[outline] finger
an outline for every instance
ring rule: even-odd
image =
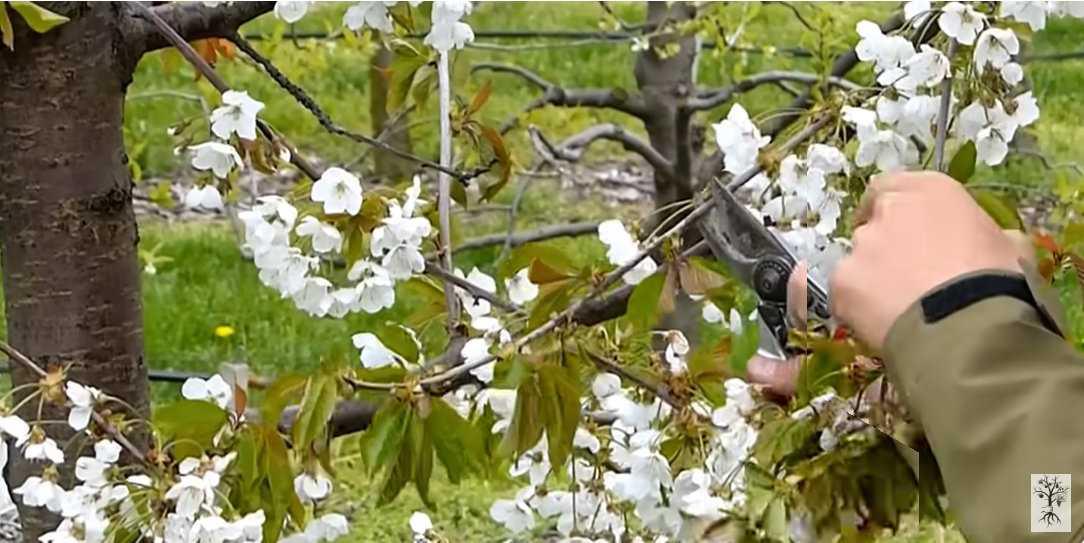
[[[747,368],[747,376],[750,382],[764,385],[767,390],[776,395],[786,397],[792,396],[796,390],[798,377],[800,372],[800,358],[796,357],[783,360],[756,355],[750,359]]]
[[[829,279],[829,310],[832,316],[843,325],[849,324],[844,313],[848,307],[849,286],[856,280],[855,275],[858,271],[853,253],[839,260]]]
[[[800,331],[805,331],[808,317],[808,264],[803,259],[793,268],[787,283],[787,307],[788,317],[793,328]]]

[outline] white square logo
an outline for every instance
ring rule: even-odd
[[[1071,516],[1071,474],[1031,474],[1030,498],[1030,526],[1031,532],[1070,532],[1072,523]]]

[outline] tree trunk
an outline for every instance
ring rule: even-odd
[[[392,51],[381,45],[373,56],[370,62],[370,115],[373,134],[383,134],[381,139],[393,147],[408,152],[412,151],[409,131],[404,128],[409,123],[407,114],[394,118],[389,118],[387,103],[389,72],[394,55]],[[407,177],[413,172],[414,166],[411,162],[380,149],[374,149],[374,174],[378,179],[386,181],[396,181]],[[390,120],[394,120],[393,125],[388,125]]]
[[[637,54],[634,74],[648,113],[642,118],[652,146],[674,165],[674,176],[670,178],[657,172],[654,177],[656,192],[656,209],[693,196],[693,186],[690,175],[692,154],[690,142],[690,116],[682,111],[681,104],[695,89],[695,66],[698,48],[695,35],[682,36],[673,34],[662,34],[651,39],[651,47]],[[696,12],[695,7],[685,2],[648,2],[645,32],[654,32],[665,25],[694,19]],[[663,50],[675,43],[681,48],[666,57],[658,55],[657,49]]]
[[[123,45],[124,16],[119,5],[111,2],[48,7],[64,11],[72,20],[45,34],[33,34],[16,18],[15,52],[0,50],[0,228],[8,342],[39,363],[70,367],[69,375],[76,381],[92,384],[133,405],[143,416],[148,414],[147,370],[144,364],[137,227],[131,203],[132,186],[123,145],[122,124],[125,93],[137,60]],[[24,541],[35,541],[58,520],[41,509],[20,507]],[[66,448],[68,479],[77,451],[65,424],[49,424],[45,429]],[[12,453],[10,487],[18,487],[25,478],[42,470],[40,464],[32,465]],[[11,367],[14,386],[35,381],[34,375],[17,365]],[[28,420],[37,419],[37,401],[33,401],[19,413]],[[46,408],[44,419],[65,419],[64,409]]]

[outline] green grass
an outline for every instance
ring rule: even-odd
[[[406,311],[400,307],[377,315],[354,315],[342,321],[307,317],[259,283],[254,266],[240,257],[232,231],[220,222],[169,226],[151,220],[141,225],[141,247],[174,259],[143,279],[146,354],[151,368],[212,372],[224,360],[246,360],[257,373],[271,375],[310,371],[326,356],[353,352],[350,335],[402,317]],[[720,10],[722,25],[731,29],[756,10],[766,12],[746,25],[744,41],[751,46],[803,47],[821,54],[814,60],[716,50],[705,52],[698,66],[698,81],[707,86],[721,85],[765,69],[814,69],[853,40],[853,23],[860,18],[881,19],[895,4],[850,4],[845,7],[799,5],[806,17],[830,30],[823,37],[808,34],[783,6],[732,5]],[[174,156],[167,128],[180,120],[204,118],[198,98],[213,107],[215,93],[170,51],[146,56],[130,88],[125,130],[130,153],[146,176],[172,176],[187,169],[184,159]],[[336,121],[352,129],[369,133],[368,61],[374,46],[365,41],[254,42],[256,46],[313,96]],[[490,61],[520,64],[568,87],[635,87],[632,53],[627,43],[539,49],[510,53],[469,49],[459,55],[457,72],[463,77],[471,63]],[[1076,159],[1076,144],[1084,135],[1084,61],[1031,64],[1027,67],[1044,114],[1033,130],[1043,151],[1057,162]],[[267,104],[263,116],[303,149],[335,164],[353,160],[363,149],[351,141],[329,135],[294,100],[250,64],[238,60],[218,64],[223,76],[236,88],[244,89]],[[376,485],[346,461],[338,484],[345,489],[333,506],[352,514],[357,541],[406,541],[408,516],[423,506],[413,490],[406,490],[396,503],[376,509]],[[439,475],[432,488],[439,509],[432,514],[438,527],[454,541],[490,541],[503,537],[487,516],[493,497],[512,490],[499,482],[468,482],[454,488]],[[597,3],[521,3],[478,3],[470,21],[476,29],[531,29],[598,30],[601,11]],[[520,227],[617,216],[633,219],[641,215],[642,207],[613,208],[540,182],[527,193],[520,216]],[[475,74],[456,83],[461,96],[471,96],[485,80],[492,79],[495,91],[482,116],[495,124],[520,111],[538,92],[509,75]],[[625,116],[608,111],[544,108],[524,118],[555,140],[601,121],[630,122]],[[1077,49],[1084,23],[1055,19],[1031,44],[1036,53]],[[1012,159],[1006,169],[980,169],[979,179],[1041,186],[1052,176],[1031,159]],[[419,154],[436,155],[434,102],[415,116],[414,140]],[[457,235],[461,238],[503,230],[505,215],[457,215]],[[790,100],[777,89],[763,88],[740,98],[752,112],[765,112]],[[345,5],[324,7],[298,25],[298,30],[335,29]],[[599,243],[586,238],[559,242],[562,251],[587,261],[603,255]],[[460,267],[491,266],[497,248],[457,256]],[[632,23],[643,19],[643,3],[612,3],[619,16]],[[520,164],[528,164],[533,156],[521,130],[509,137]],[[276,32],[285,26],[267,16],[246,28],[250,32]],[[156,386],[155,396],[159,401],[177,397],[176,387]],[[227,339],[215,337],[214,328],[221,325],[233,326],[237,334]],[[704,116],[705,123],[718,120],[728,105]],[[510,203],[514,189],[502,192],[497,203]],[[598,146],[597,157],[619,149]],[[1084,323],[1077,303],[1073,322]],[[177,98],[176,91],[198,99]]]

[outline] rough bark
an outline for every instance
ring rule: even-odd
[[[73,20],[41,36],[18,25],[15,52],[0,52],[0,195],[0,231],[8,342],[39,363],[70,367],[70,377],[101,388],[145,413],[148,409],[147,370],[144,364],[137,229],[131,203],[132,186],[123,145],[122,126],[124,95],[136,62],[122,45],[123,10],[115,3],[91,3],[66,10]],[[20,507],[25,540],[34,541],[57,520],[40,509]],[[11,488],[42,469],[12,454]],[[72,435],[65,425],[49,424],[48,433],[63,444]],[[12,382],[17,385],[37,380],[25,368],[12,367]],[[20,413],[27,420],[37,418],[37,402],[31,402]],[[47,407],[44,419],[65,419],[63,410]],[[73,458],[76,444],[69,443],[67,454]]]
[[[698,50],[695,36],[667,33],[651,38],[651,46],[637,55],[634,73],[645,108],[645,114],[641,117],[653,148],[673,165],[673,175],[655,171],[656,208],[692,197],[693,193],[689,175],[691,158],[689,113],[682,111],[681,105],[690,94],[695,92],[695,62]],[[646,28],[651,32],[669,25],[693,19],[697,12],[691,4],[683,2],[648,2]],[[663,57],[656,51],[675,43],[681,47],[676,53]]]
[[[370,114],[373,134],[382,134],[381,140],[396,148],[411,153],[411,142],[409,132],[405,127],[409,121],[406,115],[389,116],[387,109],[387,100],[389,71],[394,55],[390,49],[381,45],[371,58],[369,75],[370,87]],[[374,166],[374,173],[377,178],[387,181],[396,181],[404,179],[413,172],[413,165],[410,161],[376,148],[373,152]]]

